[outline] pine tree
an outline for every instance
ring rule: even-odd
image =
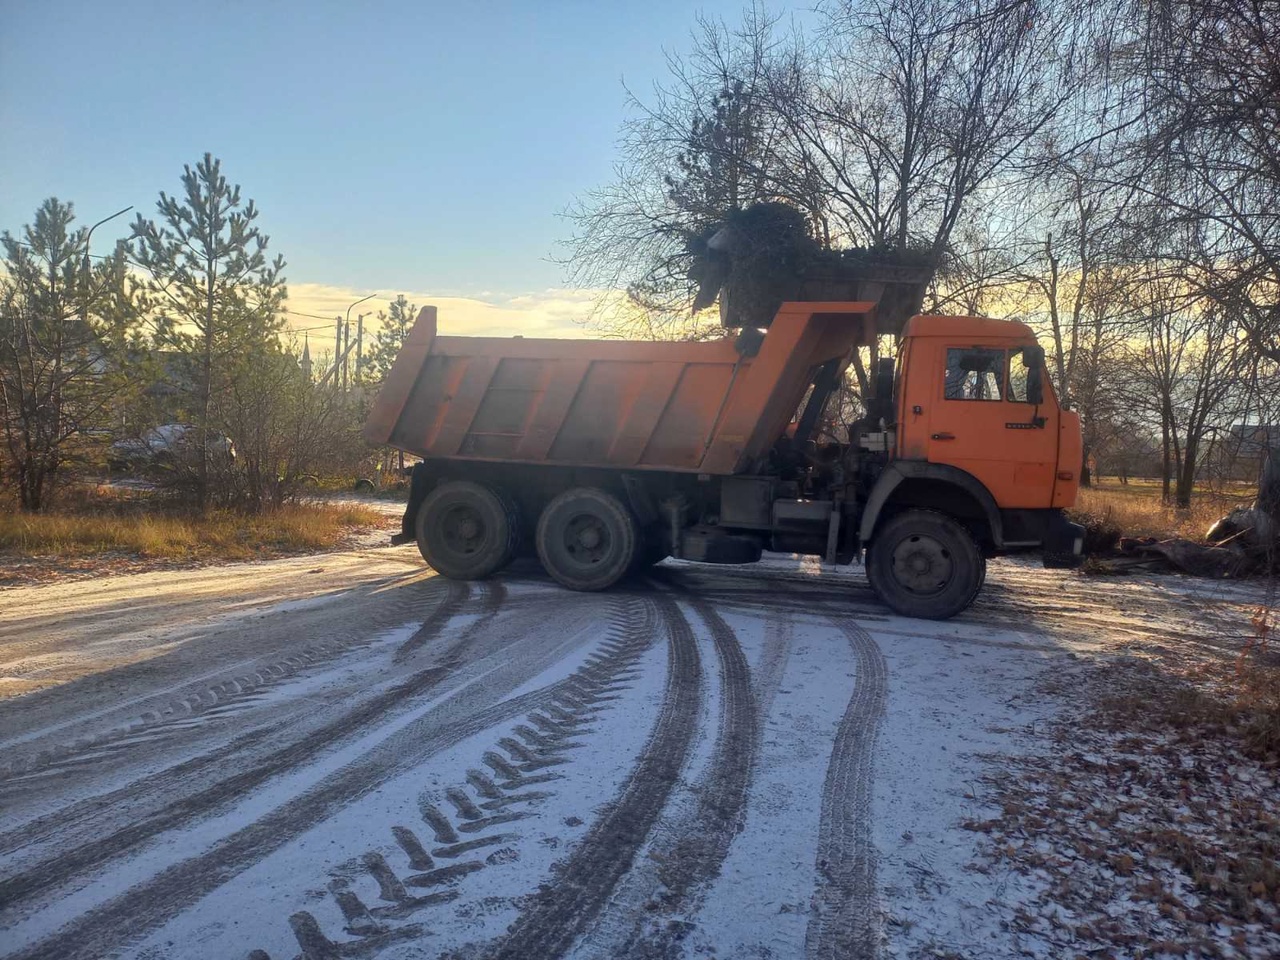
[[[240,185],[229,185],[218,160],[208,153],[196,167],[184,167],[182,198],[161,192],[158,204],[159,222],[139,217],[133,226],[135,259],[151,273],[148,291],[158,345],[182,353],[192,372],[191,382],[177,385],[190,396],[190,415],[197,429],[197,500],[203,510],[209,499],[209,446],[216,399],[231,389],[236,367],[256,352],[279,352],[278,334],[284,324],[281,309],[286,293],[281,256],[268,261],[268,238],[255,224],[259,213],[252,199],[242,204]]]
[[[418,307],[410,304],[402,293],[389,304],[389,313],[380,311],[378,316],[379,326],[372,347],[363,359],[364,375],[376,383],[384,381],[403,345],[416,318]]]
[[[71,228],[75,218],[72,205],[50,197],[36,212],[34,223],[23,228],[20,239],[6,231],[0,238],[4,258],[0,265],[0,426],[3,430],[8,471],[24,510],[37,511],[46,503],[49,486],[67,462],[69,444],[107,426],[116,405],[139,378],[129,378],[126,368],[137,337],[137,318],[122,249],[92,267],[87,255],[87,230]]]

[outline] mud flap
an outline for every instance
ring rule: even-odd
[[[414,465],[410,474],[410,491],[406,509],[401,522],[401,532],[391,537],[391,545],[396,546],[415,541],[416,537],[415,528],[417,513],[429,492],[429,481],[425,462],[420,462]]]
[[[1051,516],[1046,527],[1043,545],[1043,566],[1052,569],[1068,569],[1080,566],[1084,562],[1083,549],[1085,530],[1083,526],[1069,521],[1061,511],[1055,511]]]

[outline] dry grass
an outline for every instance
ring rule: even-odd
[[[1256,493],[1256,488],[1242,485],[1227,491],[1196,489],[1190,509],[1181,510],[1162,503],[1160,483],[1148,480],[1132,480],[1126,486],[1112,480],[1090,488],[1081,488],[1073,514],[1084,519],[1086,527],[1115,528],[1122,536],[1163,538],[1180,537],[1192,540],[1201,540],[1210,526],[1233,508],[1250,503]]]
[[[332,549],[352,530],[373,527],[385,519],[381,514],[357,504],[295,504],[255,515],[222,510],[201,515],[175,509],[153,497],[120,494],[114,490],[85,491],[63,501],[55,511],[30,516],[0,506],[0,558],[41,558],[76,559],[107,555],[171,561],[244,560]]]

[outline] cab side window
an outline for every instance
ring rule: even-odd
[[[1006,356],[1004,350],[971,347],[969,348],[948,348],[945,378],[945,399],[952,400],[1002,401],[1003,397]]]

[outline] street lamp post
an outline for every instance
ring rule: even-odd
[[[89,247],[92,234],[97,227],[128,212],[134,208],[131,205],[106,217],[91,226],[86,236],[84,248],[83,266],[87,269],[89,265]]]
[[[343,387],[345,390],[348,381],[347,374],[350,328],[350,311],[357,305],[371,299],[378,294],[375,292],[356,301],[349,305],[346,311],[346,316],[344,325],[345,335],[345,341],[342,359],[343,383]]]
[[[82,264],[85,280],[85,294],[82,309],[82,321],[87,323],[87,318],[91,272],[91,268],[89,251],[92,234],[97,227],[128,212],[134,208],[130,205],[93,224],[89,229],[85,238]]]
[[[82,262],[83,279],[84,287],[83,291],[81,320],[83,326],[87,327],[89,305],[92,292],[92,278],[89,251],[92,234],[97,227],[128,212],[134,208],[130,205],[93,224],[86,234]],[[56,420],[55,429],[59,436],[62,430],[62,351],[61,333],[59,333],[59,342],[55,353],[54,408]]]
[[[356,353],[356,358],[355,377],[357,384],[362,383],[362,370],[361,372],[363,353],[362,347],[363,335],[363,323],[364,313],[357,314],[356,343],[355,349]]]

